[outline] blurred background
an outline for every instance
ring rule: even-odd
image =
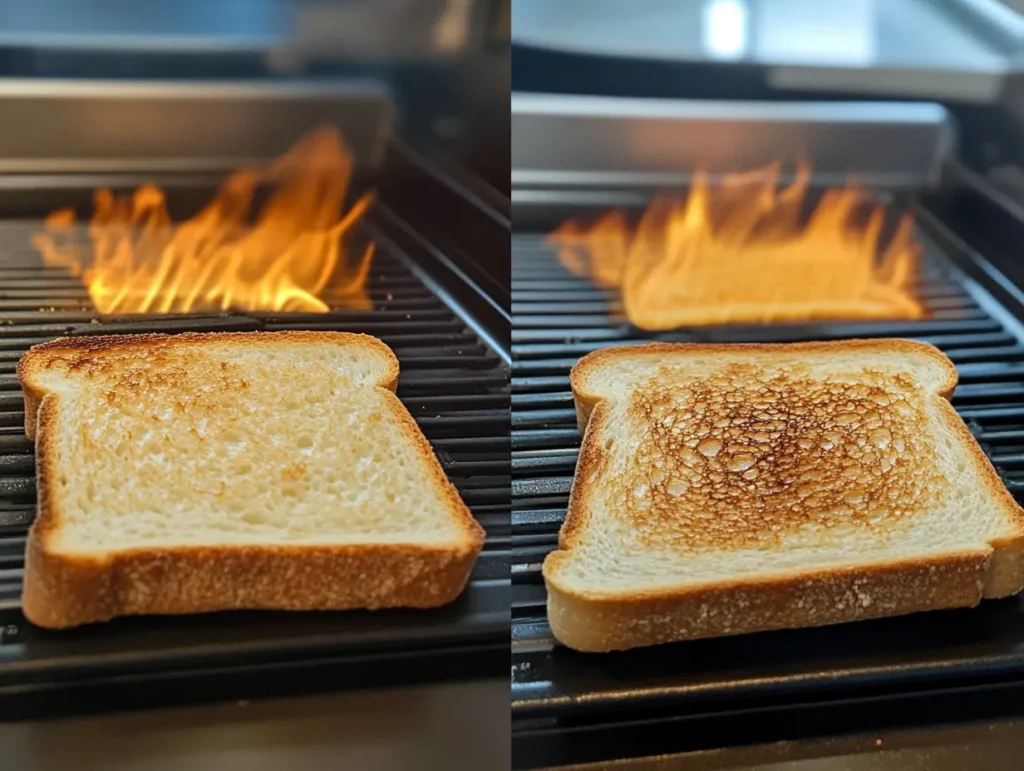
[[[547,3],[542,0],[516,0],[513,11],[514,58],[512,83],[515,91],[690,99],[783,100],[935,100],[952,110],[959,124],[961,157],[1012,190],[1018,187],[1020,142],[1015,141],[1024,117],[1019,73],[1024,34],[1023,4],[1014,0],[854,0],[825,4],[804,0],[642,0],[633,3],[575,0]]]
[[[132,80],[255,81],[301,86],[357,78],[385,83],[395,105],[399,131],[412,142],[442,150],[468,162],[495,186],[507,185],[507,130],[509,3],[487,0],[197,0],[169,3],[134,3],[127,0],[46,0],[28,3],[5,3],[0,12],[0,74],[3,78]],[[249,127],[254,132],[265,130],[257,123]]]

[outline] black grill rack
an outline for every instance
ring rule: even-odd
[[[580,440],[567,375],[579,357],[598,348],[650,340],[727,342],[835,339],[858,337],[907,337],[934,343],[955,362],[961,378],[953,402],[1015,496],[1024,494],[1024,331],[1019,294],[985,261],[925,210],[916,211],[925,256],[916,289],[930,313],[921,321],[692,328],[650,336],[623,319],[615,296],[566,271],[541,235],[516,234],[512,248],[512,527],[513,543],[512,664],[513,756],[516,768],[647,754],[655,747],[639,738],[653,724],[674,738],[658,746],[658,752],[714,747],[746,741],[733,727],[768,724],[757,710],[787,704],[814,704],[829,699],[1009,676],[1024,677],[1024,611],[1018,598],[985,603],[978,609],[927,614],[827,628],[766,633],[602,655],[576,653],[554,643],[545,615],[546,595],[539,567],[555,545],[567,502]],[[806,711],[773,715],[774,726],[790,726],[761,740],[800,737],[799,722],[808,719]],[[713,731],[706,718],[710,715],[730,715]]]
[[[234,699],[428,679],[499,676],[508,655],[509,587],[508,368],[485,332],[390,234],[399,217],[381,205],[365,232],[378,243],[367,286],[373,310],[336,310],[325,314],[239,313],[204,315],[98,317],[80,280],[43,264],[28,242],[40,221],[0,221],[0,719],[227,698]],[[401,365],[398,393],[431,443],[444,468],[487,533],[485,546],[463,595],[454,604],[437,610],[324,613],[237,612],[162,618],[131,618],[58,633],[35,628],[24,620],[19,606],[26,532],[35,514],[34,449],[23,433],[23,399],[15,374],[16,362],[29,346],[58,336],[153,332],[282,330],[342,330],[374,334],[395,350]]]

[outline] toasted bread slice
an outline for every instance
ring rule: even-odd
[[[583,442],[559,547],[543,563],[551,628],[562,643],[583,651],[607,651],[687,639],[835,623],[935,609],[973,606],[983,598],[1009,596],[1024,587],[1024,515],[949,402],[958,377],[950,361],[933,347],[900,339],[780,345],[657,344],[601,350],[580,360],[570,374]]]
[[[483,533],[447,478],[417,425],[394,393],[399,363],[386,345],[367,335],[314,332],[263,333],[152,335],[63,339],[36,346],[23,357],[17,370],[26,395],[26,433],[36,441],[39,512],[28,536],[23,601],[24,614],[37,625],[59,628],[130,614],[170,614],[243,608],[328,609],[440,606],[460,593],[483,542]]]

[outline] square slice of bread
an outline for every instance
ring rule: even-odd
[[[584,651],[610,651],[687,639],[835,623],[935,609],[974,606],[983,598],[1009,596],[1024,587],[1024,516],[949,401],[958,377],[952,363],[934,347],[903,340],[855,340],[846,342],[769,345],[655,344],[598,351],[579,361],[570,375],[583,442],[558,550],[547,556],[543,567],[552,631],[563,644]]]
[[[412,417],[394,394],[399,364],[388,346],[370,336],[330,332],[283,332],[118,336],[60,339],[34,347],[20,360],[18,374],[26,395],[26,432],[36,443],[39,510],[27,541],[23,610],[37,625],[60,628],[131,614],[170,614],[233,609],[332,609],[440,606],[460,594],[483,543],[483,532],[457,494]]]

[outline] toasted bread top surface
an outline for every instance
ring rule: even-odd
[[[607,483],[604,494],[629,515],[641,541],[680,549],[729,548],[776,542],[784,532],[841,524],[872,528],[876,534],[891,521],[934,507],[941,485],[948,483],[937,468],[934,448],[920,429],[926,421],[919,386],[907,375],[866,370],[854,380],[813,378],[804,366],[777,368],[732,362],[714,372],[695,376],[664,366],[636,386],[625,405],[626,418],[642,438],[630,452],[624,474]]]
[[[288,543],[301,544],[409,543],[479,548],[481,533],[408,412],[393,393],[399,367],[393,353],[380,341],[360,334],[290,332],[284,333],[156,336],[59,341],[31,350],[23,359],[19,373],[28,391],[41,395],[38,450],[43,496],[41,532],[52,547],[83,552],[145,546]]]
[[[657,344],[605,349],[583,358],[572,371],[571,383],[585,433],[559,549],[545,560],[544,577],[564,590],[611,595],[814,570],[942,554],[985,553],[996,540],[1022,538],[1024,517],[948,400],[956,383],[956,369],[936,348],[900,339],[778,345]]]

